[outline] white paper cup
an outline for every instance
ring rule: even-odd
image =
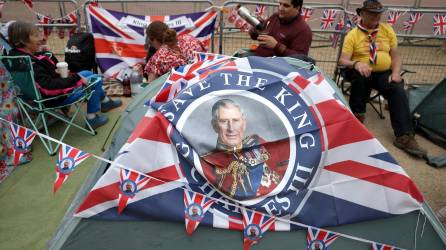
[[[58,62],[56,65],[58,72],[62,78],[67,78],[68,76],[68,64],[65,62]]]

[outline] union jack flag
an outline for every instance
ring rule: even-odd
[[[446,15],[437,14],[433,16],[433,27],[434,35],[438,35],[441,36],[446,35]]]
[[[10,123],[10,128],[11,136],[13,147],[13,162],[14,166],[18,166],[21,156],[26,153],[29,152],[29,148],[31,145],[36,135],[34,131],[16,124],[11,122]]]
[[[397,22],[399,18],[404,12],[398,11],[388,11],[387,14],[387,23],[393,26]]]
[[[411,29],[419,20],[420,22],[420,20],[424,14],[420,12],[412,12],[409,17],[407,21],[403,22],[403,30],[407,31]]]
[[[134,198],[137,192],[139,192],[149,182],[150,178],[140,173],[126,169],[121,168],[120,173],[120,180],[119,191],[118,212],[120,215],[127,205],[130,199]]]
[[[164,21],[172,28],[176,30],[178,35],[189,34],[200,40],[205,46],[209,46],[211,36],[215,27],[216,18],[218,14],[216,11],[201,12],[181,15],[161,16],[145,16],[135,15],[104,9],[90,4],[87,8],[87,18],[90,29],[94,35],[97,61],[100,68],[106,77],[116,78],[124,70],[138,63],[143,63],[147,53],[144,47],[145,41],[144,28],[151,22],[155,20]]]
[[[334,48],[336,47],[340,37],[340,33],[334,33],[330,35],[330,38],[332,42],[332,47]],[[344,17],[341,17],[335,27],[335,30],[338,31],[342,31],[344,28]],[[346,33],[351,29],[353,25],[351,21],[347,17],[347,22],[345,31]]]
[[[176,69],[173,69],[168,78],[160,89],[157,95],[156,95],[145,105],[149,106],[153,103],[163,103],[168,101],[175,97],[180,91],[190,85],[195,83],[199,80],[202,79],[219,68],[229,61],[230,57],[226,56],[209,53],[196,53],[195,62],[191,64],[181,66]]]
[[[245,208],[241,208],[241,210],[243,221],[244,245],[244,249],[247,250],[253,245],[259,242],[265,233],[274,225],[275,219],[263,213],[260,213],[254,210],[249,210]]]
[[[38,13],[37,16],[37,17],[39,24],[50,24],[54,22],[54,20],[52,18]],[[52,32],[52,28],[50,27],[43,27],[43,34],[44,38],[48,38],[48,37],[51,33]]]
[[[258,16],[263,16],[265,14],[266,10],[266,7],[268,6],[262,5],[256,5],[255,14]]]
[[[304,21],[308,21],[311,17],[314,11],[314,9],[312,8],[302,7],[301,9],[301,13],[300,13],[304,20]]]
[[[184,212],[185,220],[185,225],[187,233],[191,236],[196,229],[208,210],[215,201],[215,200],[210,199],[203,195],[195,192],[187,191],[189,190],[184,190],[184,202],[185,208]]]
[[[119,220],[144,220],[156,218],[184,223],[184,188],[217,200],[204,216],[199,224],[218,228],[245,231],[245,246],[250,247],[266,230],[283,231],[297,230],[296,222],[319,228],[375,219],[408,213],[420,209],[424,199],[413,182],[390,154],[353,115],[332,86],[333,82],[322,73],[305,68],[296,68],[282,58],[247,57],[228,62],[197,83],[189,85],[170,100],[157,107],[151,106],[120,150],[114,162],[154,178],[129,200],[125,213],[120,214],[116,208],[122,196],[120,171],[112,165],[100,178],[76,213],[77,217]],[[251,130],[263,129],[267,131],[273,130],[281,140],[292,140],[285,150],[280,150],[269,143],[262,145],[270,154],[263,153],[256,149],[237,161],[231,158],[235,155],[224,154],[223,163],[216,162],[215,166],[222,166],[219,172],[226,176],[239,175],[238,181],[221,184],[236,189],[256,190],[249,199],[232,198],[217,187],[222,179],[207,175],[207,171],[217,171],[213,168],[206,170],[204,163],[213,155],[218,136],[212,126],[212,106],[222,98],[233,98],[253,103],[249,110]],[[280,167],[273,171],[247,172],[246,164],[256,164],[259,158],[263,159],[276,157],[277,161],[266,164]],[[275,122],[282,124],[282,118],[289,128],[283,128],[283,134]],[[291,172],[282,178],[278,172],[281,168]],[[271,192],[258,197],[268,185]],[[269,216],[282,218],[271,222]],[[274,187],[274,182],[286,184]],[[255,155],[256,159],[244,159]],[[282,159],[286,159],[284,168]],[[268,216],[256,220],[263,215]],[[220,159],[218,153],[215,159]]]
[[[326,29],[331,28],[336,18],[338,11],[339,10],[331,9],[326,9],[323,11],[323,15],[321,18],[321,29]]]
[[[53,192],[55,193],[67,179],[68,177],[75,169],[80,163],[89,158],[92,155],[82,151],[74,147],[64,144],[62,144],[59,151],[57,163],[56,168],[56,179],[53,186]]]
[[[324,230],[319,228],[309,227],[308,226],[307,235],[307,249],[310,250],[328,250],[328,248],[340,235],[336,234],[336,233]]]
[[[382,244],[380,244],[375,242],[373,243],[372,244],[372,250],[401,250],[403,249],[399,248],[393,246]]]

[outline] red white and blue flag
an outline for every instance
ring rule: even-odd
[[[106,77],[117,78],[126,69],[138,63],[143,63],[147,53],[144,47],[145,41],[145,27],[151,22],[155,20],[163,21],[171,27],[176,30],[178,35],[189,34],[199,39],[206,46],[210,46],[211,36],[215,27],[216,18],[218,14],[216,11],[200,12],[181,15],[159,16],[145,16],[135,15],[104,9],[90,4],[87,8],[87,20],[95,40],[96,56],[99,67]]]
[[[301,9],[301,15],[304,20],[304,21],[308,21],[311,17],[314,11],[314,9],[313,8],[303,7]]]
[[[186,231],[190,236],[195,231],[201,221],[204,217],[206,213],[215,201],[215,200],[208,198],[202,194],[185,190],[184,191],[184,214]]]
[[[18,166],[19,165],[21,156],[30,151],[30,147],[36,135],[34,131],[16,124],[11,122],[9,123],[10,127],[11,137],[13,148],[13,162],[14,166]]]
[[[120,171],[120,182],[119,189],[120,191],[118,205],[118,213],[122,213],[127,205],[129,200],[135,197],[136,193],[143,189],[150,180],[150,177],[144,175],[135,171],[130,170],[122,168]]]
[[[82,151],[74,147],[64,144],[62,144],[59,151],[57,163],[56,168],[56,179],[53,188],[53,192],[55,193],[67,179],[68,177],[75,169],[80,163],[89,158],[92,155]]]
[[[420,21],[420,20],[424,14],[420,12],[412,12],[409,17],[404,23],[403,21],[403,30],[406,31],[410,30],[416,23]]]
[[[243,229],[244,239],[244,250],[248,250],[252,245],[257,244],[261,240],[264,235],[270,228],[274,226],[275,219],[263,213],[257,212],[254,210],[249,210],[241,207],[241,211],[243,219],[243,223],[244,231]]]
[[[255,14],[255,15],[260,16],[264,17],[263,16],[265,15],[266,9],[267,6],[263,5],[258,5],[260,4],[256,5]]]
[[[331,9],[324,9],[323,14],[321,18],[321,29],[325,30],[331,28],[336,19],[338,11],[339,10]]]
[[[372,250],[402,250],[402,249],[389,245],[377,243],[373,242],[375,243],[372,243]]]
[[[446,15],[438,14],[437,14],[433,16],[433,29],[434,35],[441,36],[442,36],[446,35]]]
[[[388,11],[387,14],[387,18],[386,20],[388,24],[392,25],[392,26],[396,24],[399,18],[404,12],[400,11]]]
[[[308,227],[307,232],[307,250],[328,250],[328,248],[340,235],[336,234],[336,233],[325,230],[318,228]]]
[[[118,196],[122,196],[120,171],[112,165],[96,184],[78,210],[76,216],[88,218],[120,220],[146,220],[156,218],[184,223],[184,190],[197,193],[217,201],[204,215],[199,225],[243,231],[247,226],[243,209],[276,218],[268,230],[281,231],[298,230],[302,224],[318,227],[334,226],[404,214],[420,209],[424,200],[414,183],[389,153],[354,116],[342,100],[341,94],[335,91],[334,83],[322,73],[312,69],[293,66],[283,58],[247,57],[228,62],[199,81],[187,86],[161,105],[152,104],[123,147],[114,162],[153,178],[132,198],[127,200],[127,208],[120,214],[115,208],[120,204]],[[231,108],[234,116],[229,123],[219,112],[222,107]],[[238,133],[222,133],[230,127],[237,128]]]

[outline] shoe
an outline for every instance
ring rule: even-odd
[[[365,118],[365,113],[354,113],[354,116],[362,123],[364,123],[366,116]]]
[[[102,103],[101,104],[101,112],[104,113],[109,111],[113,109],[121,106],[122,105],[122,101],[118,99],[119,100],[113,100],[110,98],[108,102]]]
[[[108,121],[108,117],[104,115],[96,115],[96,117],[92,119],[87,119],[87,121],[93,129],[95,129],[106,124]]]
[[[412,155],[419,157],[426,157],[427,155],[427,151],[419,146],[416,140],[415,139],[414,135],[410,134],[406,134],[406,135],[399,136],[394,140],[394,144],[395,146]]]

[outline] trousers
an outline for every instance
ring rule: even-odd
[[[351,90],[349,102],[350,107],[353,113],[365,113],[366,109],[366,105],[370,97],[371,89],[377,90],[388,102],[391,123],[395,136],[401,136],[405,134],[412,134],[414,131],[407,96],[404,89],[404,82],[397,83],[388,81],[389,77],[392,73],[391,70],[380,72],[372,72],[369,77],[364,77],[357,71],[353,69],[349,69],[346,73],[346,77],[351,83]]]
[[[106,94],[102,88],[102,83],[103,85],[102,78],[98,83],[93,86],[94,91],[87,103],[87,113],[95,113],[100,111],[101,105],[101,100],[105,98]],[[78,88],[74,89],[71,93],[62,103],[64,105],[72,103],[76,101],[84,95],[85,95],[85,91],[82,86]],[[90,71],[82,71],[78,73],[78,74],[88,79],[97,75],[93,73]]]

